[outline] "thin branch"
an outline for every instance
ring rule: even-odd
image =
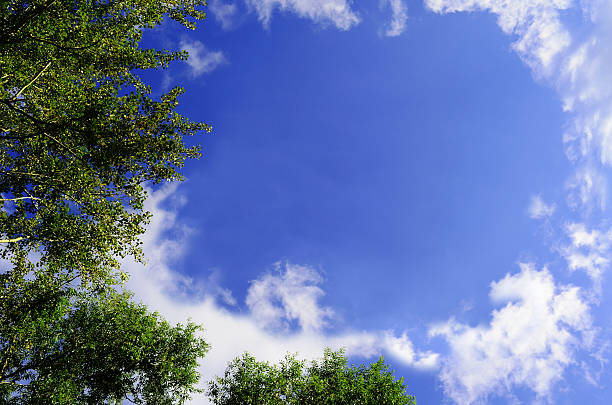
[[[34,122],[38,124],[43,126],[48,125],[53,125],[40,120],[28,113],[19,108],[12,106],[11,103],[4,100],[0,101],[0,102],[6,105],[12,110],[21,114],[25,116]],[[42,130],[42,134],[49,138],[58,144],[66,149],[76,157],[80,157],[69,147],[54,137],[43,131]],[[3,137],[7,139],[10,137],[8,136]]]
[[[37,173],[25,172],[13,170],[8,171],[2,170],[0,170],[0,174],[1,173],[8,175],[14,175],[14,174],[27,176],[38,177],[46,178],[51,180],[55,180],[56,179],[52,177],[44,174]]]
[[[29,387],[29,384],[17,382],[15,381],[0,381],[0,384],[10,384],[19,385],[25,387]]]
[[[40,70],[36,76],[19,91],[19,92],[12,98],[16,100],[21,95],[23,91],[37,80],[52,63],[52,61],[50,61]]]
[[[6,239],[0,239],[0,243],[13,243],[18,242],[25,239],[30,239],[26,237],[16,237],[18,238]]]
[[[30,365],[30,366],[27,364],[20,367],[18,367],[11,372],[3,376],[2,377],[5,381],[16,376],[21,373],[26,371],[29,369],[34,368]],[[13,381],[10,383],[22,385],[27,385],[25,384],[20,384],[16,382]]]
[[[40,120],[28,113],[19,108],[13,106],[12,103],[16,100],[0,100],[0,102],[8,107],[8,108],[25,116],[34,122],[41,125],[47,125],[49,124],[45,122]]]
[[[10,201],[25,200],[29,199],[33,200],[44,201],[41,199],[36,197],[30,196],[27,197],[23,196],[22,197],[8,198],[0,198],[0,201]]]
[[[125,400],[126,399],[131,402],[131,403],[136,404],[135,400],[129,397],[128,394],[125,394],[124,398],[125,396]]]
[[[92,47],[97,46],[102,40],[103,39],[107,39],[104,37],[90,44],[85,46],[75,47],[69,47],[63,46],[51,41],[47,40],[43,38],[36,37],[30,34],[29,37],[35,41],[45,43],[66,51],[76,51],[88,49]]]
[[[32,196],[26,188],[24,191],[33,201],[34,205],[35,205],[36,209],[39,209],[38,202],[36,201],[43,201],[42,199],[38,198]]]

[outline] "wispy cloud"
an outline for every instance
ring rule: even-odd
[[[188,52],[189,56],[187,60],[187,63],[190,68],[192,77],[197,77],[211,72],[221,65],[228,63],[227,59],[222,51],[211,51],[206,48],[203,43],[197,40],[182,39],[180,43],[180,47]]]
[[[245,0],[248,6],[252,8],[257,14],[259,19],[265,27],[269,27],[273,12],[277,9],[283,12],[292,12],[303,18],[307,18],[312,20],[317,23],[326,24],[330,23],[342,30],[347,30],[360,22],[360,18],[351,8],[346,0]]]
[[[177,213],[184,200],[180,198],[175,184],[151,192],[145,208],[154,214],[143,240],[143,249],[148,260],[146,267],[132,262],[125,262],[125,269],[132,275],[127,287],[135,292],[136,298],[162,314],[172,322],[184,322],[190,318],[204,326],[206,340],[213,346],[199,369],[203,376],[203,382],[223,373],[228,361],[247,350],[260,360],[278,361],[289,351],[305,358],[321,357],[324,347],[340,348],[344,346],[349,354],[369,358],[384,353],[408,366],[420,369],[431,369],[437,366],[438,355],[434,352],[417,350],[406,334],[398,335],[389,330],[370,331],[348,330],[337,333],[328,333],[324,325],[332,321],[333,310],[318,303],[325,293],[321,287],[322,277],[314,268],[288,263],[276,263],[272,272],[266,272],[251,282],[246,301],[247,311],[240,311],[230,291],[219,286],[221,277],[218,271],[210,277],[198,280],[180,274],[172,269],[172,264],[186,253],[184,249],[188,240],[194,236],[194,230],[177,221]],[[203,395],[194,399],[194,403],[207,403]],[[291,322],[297,323],[296,327],[288,328]]]
[[[582,223],[571,223],[566,226],[566,233],[570,240],[569,244],[561,248],[561,253],[567,261],[569,269],[573,271],[577,270],[581,270],[586,272],[593,282],[595,295],[601,294],[601,284],[604,271],[609,267],[612,250],[612,230],[604,231],[596,229],[588,229],[586,225]]]
[[[489,325],[471,326],[452,320],[431,327],[430,335],[443,337],[449,344],[450,354],[441,359],[442,367],[440,376],[446,394],[459,404],[484,403],[490,395],[512,395],[511,390],[517,386],[528,386],[540,400],[547,396],[555,383],[562,379],[564,370],[575,361],[575,350],[590,345],[593,334],[589,312],[589,306],[582,297],[580,288],[569,285],[556,285],[551,274],[545,269],[538,271],[528,264],[522,264],[520,274],[506,275],[501,281],[491,283],[490,299],[495,303],[507,305],[493,312]]]
[[[603,211],[606,207],[607,191],[607,182],[606,177],[603,171],[592,163],[592,159],[587,159],[588,161],[580,164],[576,169],[574,174],[566,181],[566,188],[568,192],[567,199],[568,206],[579,211],[583,211],[588,215],[594,208],[598,208]]]
[[[407,8],[403,0],[382,0],[381,4],[384,6],[389,6],[392,12],[391,20],[386,27],[384,33],[385,36],[393,37],[398,36],[404,31],[406,26],[406,22],[408,18],[407,12]]]
[[[213,0],[208,3],[208,8],[215,18],[217,22],[221,25],[222,29],[227,30],[234,28],[234,23],[238,8],[237,7],[236,3],[226,3],[222,0]]]
[[[528,210],[529,216],[534,219],[541,219],[550,218],[554,214],[556,207],[555,203],[547,204],[542,200],[541,195],[535,195],[537,196],[532,196]]]
[[[605,208],[606,184],[603,166],[612,166],[612,82],[610,78],[609,67],[612,62],[612,50],[608,45],[612,23],[612,3],[607,1],[589,0],[578,2],[567,0],[518,0],[510,2],[505,0],[425,0],[426,5],[434,12],[442,13],[484,10],[497,15],[499,25],[503,31],[516,37],[513,48],[533,71],[536,77],[548,83],[557,90],[562,100],[564,110],[571,114],[571,121],[563,137],[567,156],[576,168],[575,174],[568,179],[567,186],[569,192],[568,203],[574,209]],[[571,27],[566,23],[572,19],[562,14],[571,7],[580,15],[578,28]]]
[[[560,22],[559,11],[569,8],[574,3],[570,0],[516,0],[512,1],[500,0],[425,0],[425,4],[433,11],[439,13],[445,13],[475,11],[487,11],[497,15],[499,25],[505,33],[517,35],[518,39],[514,42],[513,47],[536,73],[546,75],[551,73],[557,58],[571,44],[571,36]]]

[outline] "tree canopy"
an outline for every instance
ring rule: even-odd
[[[203,15],[200,0],[0,0],[0,400],[9,404],[98,404],[123,402],[158,404],[183,403],[195,389],[197,361],[208,349],[195,324],[173,326],[131,300],[131,295],[110,288],[124,279],[119,260],[129,255],[142,260],[139,238],[150,215],[142,210],[146,194],[144,184],[182,179],[179,171],[186,159],[199,157],[198,146],[187,146],[184,137],[211,130],[208,124],[191,121],[175,111],[182,88],[173,88],[156,100],[151,95],[151,88],[138,76],[140,71],[166,68],[170,62],[187,58],[186,52],[141,48],[142,32],[170,19],[190,29]]]
[[[37,252],[35,264],[57,274],[64,272],[81,276],[83,280],[108,280],[120,268],[118,259],[127,255],[142,258],[138,239],[149,216],[142,209],[146,194],[142,183],[181,179],[178,170],[186,159],[200,156],[199,147],[187,147],[182,139],[201,130],[211,131],[207,124],[192,122],[175,111],[182,88],[173,88],[156,101],[151,96],[151,90],[137,74],[140,70],[165,68],[171,61],[186,58],[186,52],[140,48],[142,30],[159,25],[167,16],[189,28],[205,14],[197,8],[204,2],[193,0],[36,0],[30,1],[4,0],[0,17],[0,197],[4,207],[0,212],[0,255],[20,267],[30,260],[28,254]]]
[[[327,348],[321,361],[312,361],[309,365],[293,356],[289,355],[277,365],[272,365],[266,362],[260,362],[247,353],[231,362],[223,375],[210,383],[208,393],[210,400],[216,405],[228,405],[233,404],[256,405],[260,404],[273,405],[307,404],[332,405],[344,404],[359,405],[416,405],[414,397],[406,393],[402,378],[396,380],[381,356],[378,361],[367,366],[348,366],[346,357],[342,351],[332,351]]]
[[[157,314],[148,312],[146,308],[131,301],[131,295],[110,289],[103,292],[74,292],[70,294],[51,280],[39,280],[11,283],[14,294],[0,300],[0,391],[0,399],[6,404],[89,404],[121,403],[125,399],[138,404],[169,404],[182,403],[193,393],[199,376],[196,371],[197,359],[205,354],[209,346],[197,334],[199,326],[192,324],[171,326]]]

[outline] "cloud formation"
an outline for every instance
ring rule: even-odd
[[[282,12],[289,12],[297,14],[300,18],[307,18],[321,24],[332,24],[342,30],[347,30],[360,22],[360,18],[351,8],[346,0],[245,0],[248,6],[253,9],[264,26],[268,27],[271,21],[272,15],[277,8]]]
[[[383,0],[382,3],[385,6],[389,6],[392,12],[392,16],[391,20],[385,30],[384,35],[391,37],[399,36],[405,29],[408,17],[407,12],[407,8],[403,0]]]
[[[566,226],[566,233],[570,240],[569,244],[561,248],[561,253],[567,261],[569,269],[573,271],[578,270],[584,271],[591,279],[594,285],[594,291],[596,295],[601,294],[601,284],[604,271],[609,267],[612,242],[612,230],[604,231],[596,229],[588,229],[586,225],[582,223],[571,223]]]
[[[485,402],[492,395],[511,395],[512,389],[519,385],[529,387],[539,399],[549,395],[552,385],[562,379],[564,370],[575,361],[576,349],[589,346],[593,333],[589,312],[589,305],[584,301],[580,288],[569,285],[557,286],[547,269],[538,271],[528,264],[522,264],[520,273],[513,275],[507,274],[501,281],[491,283],[490,297],[493,303],[506,305],[492,312],[492,319],[488,325],[471,326],[451,320],[430,328],[430,335],[443,337],[449,345],[450,353],[441,359],[442,367],[440,375],[445,393],[457,403],[466,404]]]
[[[223,295],[208,288],[197,301],[180,301],[165,294],[164,283],[175,289],[197,289],[197,283],[170,270],[164,258],[156,265],[164,269],[156,279],[139,276],[155,308],[179,321],[190,315],[206,325],[214,325],[207,336],[213,347],[204,376],[221,373],[227,360],[248,349],[258,358],[275,361],[286,351],[298,351],[306,357],[318,356],[322,347],[347,346],[351,353],[367,356],[384,351],[414,367],[434,367],[438,362],[442,364],[440,376],[446,394],[457,403],[485,402],[492,395],[509,395],[515,387],[528,387],[538,399],[548,396],[567,368],[576,363],[576,352],[589,347],[594,331],[590,317],[591,293],[601,294],[601,278],[609,263],[611,232],[579,222],[572,222],[565,228],[569,243],[560,249],[569,269],[585,271],[594,282],[592,292],[574,286],[557,284],[547,269],[538,271],[529,265],[521,265],[521,272],[491,284],[491,301],[505,306],[493,311],[490,322],[486,325],[470,326],[452,319],[430,328],[430,335],[441,337],[448,343],[449,353],[441,357],[434,353],[416,351],[408,336],[382,331],[352,331],[332,336],[325,333],[325,324],[331,320],[332,310],[318,305],[323,294],[320,277],[316,271],[305,266],[302,272],[293,271],[300,266],[287,265],[275,274],[266,274],[253,281],[247,299],[248,312],[229,311],[218,304]],[[539,80],[555,88],[570,119],[563,136],[566,155],[576,168],[566,182],[567,204],[585,218],[594,209],[604,210],[607,196],[605,168],[612,165],[612,84],[608,68],[612,63],[612,49],[608,45],[612,23],[612,3],[607,1],[535,0],[425,0],[426,6],[436,13],[485,11],[495,14],[500,28],[514,38],[512,47]],[[345,0],[246,0],[264,25],[269,26],[274,11],[291,12],[319,23],[328,23],[346,31],[360,21]],[[394,13],[386,35],[399,35],[405,27],[406,17],[404,4],[398,0],[385,0]],[[553,215],[557,206],[536,196],[527,210],[532,218],[545,219]],[[580,29],[568,25],[567,10],[572,7],[579,11]],[[157,209],[156,216],[167,217],[172,213]],[[297,332],[290,329],[292,322],[298,323]],[[164,237],[158,234],[156,241],[165,241]],[[241,338],[249,335],[248,343]]]
[[[602,166],[612,166],[612,83],[608,68],[612,62],[612,50],[608,45],[612,23],[612,2],[596,0],[586,0],[579,2],[568,0],[518,0],[510,2],[505,0],[425,0],[426,6],[436,13],[486,11],[497,15],[500,28],[506,33],[514,36],[513,48],[532,70],[535,76],[551,85],[560,95],[564,110],[571,114],[571,120],[563,136],[567,156],[577,169],[567,182],[568,205],[577,210],[597,208],[604,209],[606,197],[606,177]],[[572,20],[568,11],[571,7],[574,15],[574,25],[569,24]]]
[[[514,303],[494,313],[492,323],[485,329],[450,323],[439,333],[447,338],[452,350],[451,358],[445,360],[442,376],[446,389],[456,401],[466,403],[516,385],[527,385],[539,396],[545,396],[565,367],[573,362],[572,347],[579,346],[575,333],[588,329],[588,325],[578,323],[578,317],[563,318],[560,314],[567,310],[588,319],[590,311],[586,303],[596,304],[601,292],[602,277],[609,264],[612,233],[598,225],[592,226],[594,213],[602,212],[606,207],[608,177],[605,170],[612,165],[612,84],[609,67],[612,63],[612,49],[608,46],[612,24],[612,2],[596,0],[573,1],[569,0],[425,0],[427,7],[437,13],[485,11],[495,14],[500,28],[514,37],[513,48],[532,71],[537,80],[547,83],[557,91],[570,120],[562,137],[567,157],[574,166],[574,171],[566,181],[567,204],[580,217],[580,221],[568,221],[564,231],[570,242],[558,249],[571,271],[582,270],[592,279],[593,283],[580,299],[577,288],[558,287],[560,292],[551,294],[552,278],[548,272],[522,271],[517,279],[531,279],[543,291],[531,290],[535,294],[545,294],[549,311],[528,297],[522,296],[519,303]],[[535,342],[543,336],[540,346],[526,345],[527,353],[517,353],[512,346],[499,344],[495,337],[496,331],[506,333],[505,319],[530,307],[547,320],[549,326],[544,334],[521,323],[519,330]],[[528,214],[535,218],[548,218],[557,205],[544,203],[538,195],[532,201]],[[495,362],[487,345],[500,350],[503,361]],[[468,367],[482,371],[487,378],[480,379]],[[488,369],[481,368],[480,359],[489,359]],[[546,353],[542,351],[544,341],[550,347]],[[495,284],[491,287],[494,292],[500,285]],[[562,310],[557,302],[565,302]],[[550,330],[559,335],[555,339]],[[525,313],[526,319],[534,319]],[[490,390],[482,381],[490,385]]]
[[[208,8],[215,18],[217,22],[221,25],[222,29],[227,30],[233,28],[234,24],[234,19],[236,15],[237,11],[237,7],[236,3],[226,3],[221,0],[213,0],[208,3]]]
[[[536,219],[541,219],[550,218],[554,214],[556,207],[554,203],[546,204],[542,199],[540,195],[535,195],[537,196],[532,196],[528,210],[529,218]]]
[[[207,49],[201,41],[196,40],[192,41],[184,38],[180,43],[180,48],[188,52],[189,56],[186,62],[190,68],[192,77],[197,77],[211,72],[221,65],[226,64],[228,61],[222,51],[211,51]]]
[[[146,267],[130,261],[124,262],[124,268],[131,276],[126,287],[135,292],[136,298],[163,315],[171,322],[185,322],[190,319],[205,326],[205,340],[213,346],[201,365],[202,384],[225,371],[227,362],[247,351],[260,360],[278,362],[287,352],[298,353],[300,357],[311,359],[321,356],[325,347],[338,348],[345,347],[348,354],[370,358],[384,353],[408,366],[420,369],[431,369],[437,366],[438,355],[434,352],[417,350],[406,334],[398,336],[391,330],[367,331],[348,330],[332,334],[326,332],[325,324],[331,320],[332,309],[321,306],[318,301],[324,294],[319,286],[322,281],[321,275],[312,267],[277,262],[273,272],[266,273],[252,281],[247,297],[248,311],[240,311],[230,291],[221,287],[222,275],[218,270],[209,277],[199,281],[180,274],[172,269],[172,264],[184,255],[187,241],[195,235],[193,230],[177,221],[177,213],[184,201],[174,184],[149,193],[145,208],[154,214],[143,238],[143,248],[147,262]],[[208,403],[205,396],[201,395],[193,399],[194,404]],[[285,327],[293,321],[298,325],[293,328]]]
[[[572,5],[572,0],[517,0],[513,1],[501,0],[425,0],[425,4],[433,11],[439,13],[467,12],[472,11],[486,11],[497,15],[500,28],[506,33],[515,35],[519,38],[514,42],[513,47],[536,73],[543,74],[549,74],[558,55],[570,45],[571,41],[570,35],[560,22],[559,12],[568,8]]]
[[[306,266],[294,265],[290,263],[277,263],[275,266],[276,274],[268,273],[251,282],[247,295],[246,302],[255,320],[264,327],[274,330],[289,330],[289,322],[296,320],[303,331],[319,331],[326,325],[327,319],[333,315],[331,308],[321,308],[317,300],[325,293],[318,285],[322,282],[321,275],[312,268]]]

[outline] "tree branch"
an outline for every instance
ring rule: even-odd
[[[38,124],[43,125],[47,125],[50,124],[45,122],[41,120],[40,120],[23,110],[12,105],[12,103],[16,100],[1,100],[0,102],[5,105],[10,109],[28,118],[32,121]]]
[[[41,42],[50,45],[54,46],[62,50],[67,51],[76,51],[88,49],[92,47],[97,46],[102,40],[103,39],[107,39],[104,37],[88,45],[79,47],[66,47],[45,39],[36,37],[30,34],[29,37],[35,41]]]
[[[41,199],[36,197],[30,196],[24,197],[26,196],[21,196],[23,197],[7,198],[0,198],[0,201],[13,201],[30,199],[33,200],[44,201]]]
[[[36,81],[44,72],[47,68],[49,68],[52,63],[52,61],[50,61],[40,70],[36,76],[19,91],[12,99],[17,100],[24,90]]]
[[[0,243],[13,243],[18,242],[25,239],[30,239],[26,237],[16,237],[18,238],[6,239],[0,239]]]

